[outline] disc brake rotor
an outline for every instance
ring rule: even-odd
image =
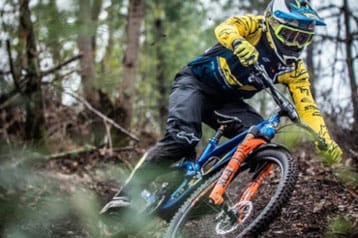
[[[216,225],[216,233],[219,235],[223,235],[231,232],[235,230],[238,226],[242,226],[247,219],[250,215],[253,209],[253,205],[251,201],[242,201],[232,206],[228,211],[224,211],[224,210],[220,212],[216,219],[218,222]]]

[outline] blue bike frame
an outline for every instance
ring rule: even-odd
[[[176,167],[184,170],[186,177],[181,184],[159,208],[160,213],[175,207],[175,206],[181,203],[203,180],[206,176],[211,174],[221,168],[228,163],[231,158],[248,133],[250,133],[250,128],[221,144],[215,136],[209,140],[208,144],[195,162],[190,161],[182,162]],[[293,122],[305,129],[310,133],[319,144],[320,147],[325,148],[327,147],[323,138],[322,138],[309,127],[300,121],[296,109],[290,100],[289,100],[278,91],[274,85],[266,70],[263,66],[256,63],[254,66],[257,72],[257,77],[265,87],[269,89],[274,100],[279,107],[278,111],[268,118],[255,125],[254,126],[261,136],[263,136],[268,142],[276,135],[279,123],[282,116],[288,117]],[[207,170],[203,172],[203,167],[209,162],[211,158],[220,158]]]
[[[184,199],[188,194],[192,192],[203,179],[203,177],[216,171],[228,162],[236,150],[238,146],[249,132],[249,128],[241,133],[221,144],[219,144],[218,140],[214,137],[211,138],[199,157],[195,162],[187,161],[181,163],[175,168],[184,169],[186,177],[179,187],[171,194],[168,200],[161,205],[160,210],[162,212],[173,207]],[[254,125],[260,132],[263,135],[267,138],[272,138],[276,135],[276,130],[281,117],[279,112],[262,121],[256,125]],[[213,157],[220,157],[220,160],[215,163],[207,172],[203,173],[202,170],[203,165]]]

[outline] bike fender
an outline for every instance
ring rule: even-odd
[[[266,149],[270,149],[283,150],[290,154],[291,154],[290,150],[285,146],[281,144],[273,143],[267,143],[263,144],[258,147],[253,151],[249,154],[247,158],[249,158],[253,156],[259,152]]]

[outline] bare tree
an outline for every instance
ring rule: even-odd
[[[95,0],[91,1],[83,0],[79,0],[79,11],[78,20],[80,27],[77,42],[78,47],[80,52],[82,56],[80,60],[81,71],[80,73],[84,90],[84,94],[86,99],[92,104],[96,107],[99,107],[99,95],[96,88],[96,73],[94,60],[95,56],[96,44],[95,40],[98,17],[102,4],[102,0]]]
[[[25,133],[26,139],[38,141],[43,138],[44,112],[41,85],[41,75],[37,54],[37,48],[34,30],[31,18],[31,13],[29,7],[29,0],[20,0],[20,13],[19,36],[20,46],[22,46],[21,51],[18,57],[16,70],[13,71],[13,74],[15,82],[25,82],[21,85],[17,84],[26,99],[24,100],[26,111],[26,116]],[[23,79],[19,79],[22,70],[27,71]]]
[[[354,62],[353,49],[353,40],[354,38],[351,27],[351,20],[352,16],[354,16],[349,7],[348,0],[344,0],[343,3],[343,8],[342,8],[344,16],[345,28],[345,47],[346,55],[347,69],[349,78],[351,93],[351,97],[353,109],[353,114],[354,120],[353,127],[353,131],[358,131],[358,101],[357,82],[354,67],[353,60]]]
[[[354,69],[355,61],[358,57],[356,50],[358,37],[358,33],[355,29],[358,24],[358,19],[350,6],[348,0],[344,0],[339,3],[333,3],[321,6],[319,9],[320,12],[326,13],[326,20],[331,19],[336,21],[337,27],[333,31],[329,31],[325,34],[321,34],[322,40],[322,44],[316,46],[324,52],[328,52],[332,53],[328,60],[331,61],[331,67],[326,70],[326,76],[333,78],[331,79],[347,79],[347,81],[341,80],[341,82],[347,82],[350,99],[351,104],[343,104],[332,101],[332,92],[334,92],[333,86],[324,92],[320,91],[323,98],[331,108],[329,108],[332,121],[343,121],[351,126],[352,132],[357,131],[358,127],[358,102],[357,81]],[[326,54],[321,54],[320,64],[328,59],[323,57],[327,55]],[[326,46],[330,44],[333,45],[332,50],[326,51]],[[350,120],[354,122],[351,125]],[[355,27],[351,25],[355,23]],[[333,26],[328,26],[332,29]]]
[[[316,82],[316,77],[314,61],[314,41],[312,44],[307,47],[307,53],[306,57],[307,69],[310,75],[311,84],[312,84],[311,88],[313,97],[317,96],[316,95],[316,90],[314,86],[313,87],[315,80]]]
[[[165,36],[164,31],[164,21],[161,16],[157,16],[154,21],[155,22],[156,38],[156,55],[157,59],[156,68],[156,77],[157,87],[159,91],[158,105],[159,107],[159,120],[161,124],[160,127],[162,131],[162,133],[165,128],[165,124],[167,115],[167,89],[166,80],[165,67],[166,69],[165,54],[162,46],[160,43],[164,36]]]
[[[123,79],[120,90],[119,107],[122,111],[123,120],[122,122],[125,129],[130,127],[131,120],[133,113],[133,108],[135,93],[136,69],[137,65],[139,49],[139,45],[140,29],[142,24],[143,14],[143,0],[129,0],[128,18],[127,35],[126,44],[126,48],[123,60]]]

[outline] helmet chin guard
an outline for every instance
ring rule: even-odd
[[[284,45],[278,40],[276,38],[272,36],[273,34],[272,30],[271,30],[269,25],[265,22],[266,26],[265,28],[266,33],[266,37],[269,43],[273,49],[276,55],[279,59],[284,65],[291,65],[299,60],[304,48],[291,47]]]

